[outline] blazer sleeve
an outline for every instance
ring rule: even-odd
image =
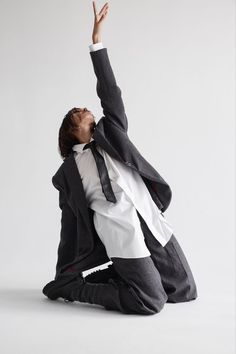
[[[113,124],[114,124],[127,133],[128,127],[128,122],[127,117],[125,111],[121,90],[117,84],[109,59],[108,55],[107,48],[103,48],[98,50],[90,52],[94,70],[97,80],[96,88],[97,94],[100,99],[103,110],[104,116]]]

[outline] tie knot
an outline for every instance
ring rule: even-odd
[[[90,142],[83,147],[83,151],[84,150],[88,148],[92,148],[91,149],[96,146],[96,141],[94,140]]]

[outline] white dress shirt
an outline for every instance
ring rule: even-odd
[[[97,149],[103,157],[105,161],[110,179],[112,188],[117,200],[116,204],[109,201],[107,201],[102,189],[97,167],[91,149],[82,150],[86,143],[82,143],[73,145],[74,156],[81,178],[87,202],[89,207],[94,210],[94,225],[97,232],[106,249],[108,257],[135,258],[150,256],[150,253],[146,245],[137,212],[138,211],[141,215],[155,238],[164,246],[170,238],[173,232],[172,226],[167,222],[166,218],[162,216],[161,212],[153,200],[144,182],[138,172],[132,169],[113,158],[97,144]],[[102,42],[89,45],[90,51],[103,48]],[[90,141],[94,140],[92,136]]]

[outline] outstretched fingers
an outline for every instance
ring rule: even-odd
[[[107,14],[109,5],[108,2],[106,2],[100,11],[99,14],[97,13],[96,4],[94,0],[93,3],[93,7],[95,19],[98,23],[102,17],[105,18]]]

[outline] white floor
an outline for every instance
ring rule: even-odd
[[[72,303],[66,303],[61,299],[54,301],[47,299],[41,292],[41,284],[35,288],[3,288],[0,293],[1,329],[0,352],[4,354],[55,354],[82,354],[99,353],[128,354],[134,353],[184,354],[231,354],[235,354],[234,339],[234,300],[231,294],[221,293],[213,297],[211,292],[207,293],[198,286],[199,295],[198,299],[187,303],[172,304],[167,303],[159,314],[149,316],[133,315],[125,315],[117,312],[107,311],[100,306],[76,302]]]

